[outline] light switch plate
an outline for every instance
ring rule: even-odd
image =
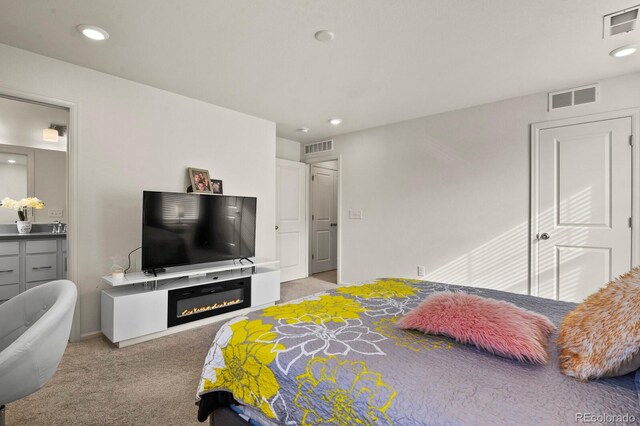
[[[50,209],[48,213],[48,217],[54,219],[59,219],[63,218],[63,209]]]
[[[363,217],[363,211],[361,210],[350,210],[349,213],[349,218],[352,219],[362,219]]]

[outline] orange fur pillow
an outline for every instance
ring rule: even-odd
[[[557,341],[559,350],[560,368],[563,374],[577,378],[582,381],[606,377],[612,377],[626,374],[640,367],[640,268],[635,268],[590,296],[563,319]]]

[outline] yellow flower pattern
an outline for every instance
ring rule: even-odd
[[[386,413],[397,393],[392,387],[384,383],[381,374],[367,370],[365,362],[340,361],[337,357],[332,356],[328,358],[314,358],[308,361],[305,373],[296,377],[298,384],[298,391],[294,400],[294,404],[303,411],[301,425],[338,425],[342,426],[361,425],[389,425],[393,424]]]
[[[215,382],[205,378],[204,385],[205,391],[223,388],[228,388],[233,394],[236,399],[257,407],[266,415],[271,418],[276,418],[275,414],[269,404],[268,400],[276,395],[280,387],[274,374],[268,366],[275,358],[278,350],[285,349],[282,345],[267,342],[275,340],[276,334],[270,331],[273,325],[263,323],[259,320],[242,320],[231,325],[232,335],[226,346],[221,349],[225,364],[224,368],[215,368],[216,377]]]
[[[441,349],[448,350],[454,346],[454,343],[440,337],[428,335],[418,331],[412,330],[399,330],[394,325],[398,317],[386,317],[374,323],[375,330],[382,335],[393,340],[397,346],[409,349],[416,352]]]
[[[384,280],[380,280],[371,284],[358,285],[338,288],[337,292],[355,297],[359,297],[367,299],[372,298],[380,298],[393,297],[398,298],[410,296],[414,296],[418,293],[415,288],[406,284],[405,281],[410,282],[414,282],[411,280],[388,279]]]
[[[277,305],[264,309],[262,316],[271,317],[277,320],[281,319],[291,324],[310,321],[320,324],[324,321],[342,321],[345,319],[357,319],[365,309],[357,302],[351,299],[340,296],[323,295],[316,300],[307,300],[297,303],[292,303],[281,305]]]
[[[206,359],[198,394],[221,391],[231,392],[236,400],[261,410],[266,416],[283,424],[322,425],[393,425],[392,419],[404,418],[406,402],[394,389],[399,383],[393,372],[393,363],[400,359],[422,356],[427,351],[452,349],[456,345],[445,338],[395,328],[395,321],[418,304],[425,294],[448,289],[415,280],[388,278],[368,284],[337,288],[331,292],[298,302],[272,306],[250,316],[232,320],[221,328]]]

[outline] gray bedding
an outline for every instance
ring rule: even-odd
[[[275,423],[284,425],[307,424],[453,425],[458,424],[575,424],[588,419],[620,424],[640,422],[640,402],[635,375],[583,383],[559,373],[554,333],[550,346],[550,364],[543,366],[529,365],[496,356],[471,346],[458,344],[447,338],[396,329],[394,321],[416,306],[427,295],[437,291],[462,291],[509,302],[544,315],[557,325],[574,304],[492,290],[399,279],[384,279],[362,286],[343,287],[299,301],[266,309],[229,322],[218,333],[206,359],[198,391],[198,397],[229,391],[238,402],[256,408]]]

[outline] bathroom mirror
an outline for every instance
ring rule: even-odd
[[[29,155],[19,153],[14,150],[7,152],[7,147],[0,146],[0,199],[7,197],[14,199],[20,199],[30,196],[30,186],[31,180],[29,174],[33,172],[29,170]],[[0,223],[11,223],[17,221],[17,211],[2,208],[0,211]]]
[[[0,97],[0,200],[6,197],[18,200],[27,197],[37,197],[46,203],[44,209],[28,209],[29,221],[35,224],[51,224],[56,221],[67,223],[67,126],[69,122],[69,111],[63,108],[11,98]],[[0,207],[0,224],[14,224],[18,218],[17,211]],[[53,139],[46,137],[52,128],[56,128]]]

